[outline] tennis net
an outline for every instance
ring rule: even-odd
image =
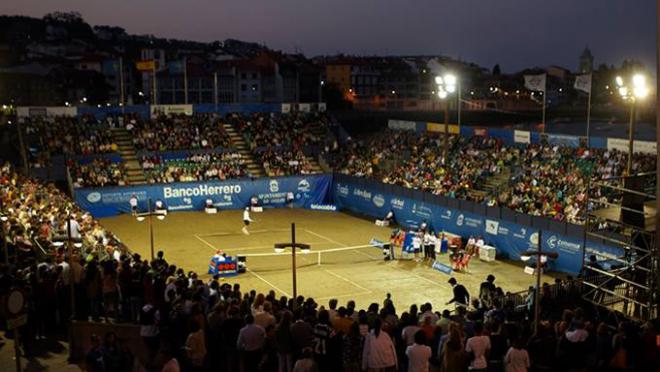
[[[364,262],[383,261],[383,256],[382,249],[370,244],[368,245],[363,245],[317,250],[311,249],[307,254],[299,250],[296,251],[296,268],[326,265],[347,265]],[[238,257],[245,257],[246,269],[258,272],[279,271],[287,271],[291,269],[292,259],[291,248],[287,248],[283,253],[265,253],[237,254]]]

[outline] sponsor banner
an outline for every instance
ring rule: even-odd
[[[434,261],[432,268],[445,274],[450,275],[452,272],[452,268],[448,265],[445,264],[438,261]]]
[[[607,138],[607,149],[610,150],[617,150],[626,153],[628,152],[628,140],[624,139],[616,138]]]
[[[250,204],[250,199],[256,196],[263,207],[282,207],[287,205],[287,194],[294,194],[293,207],[309,208],[313,205],[327,205],[328,194],[331,188],[332,176],[328,175],[314,175],[264,179],[197,182],[103,188],[91,188],[79,189],[75,191],[75,200],[83,208],[96,217],[104,217],[130,212],[129,200],[133,195],[138,198],[140,210],[146,209],[148,198],[153,201],[161,200],[169,211],[190,210],[203,210],[207,199],[211,199],[214,206],[220,209],[240,209]]]
[[[345,177],[334,182],[332,189],[334,204],[340,209],[344,209],[382,219],[390,210],[394,212],[397,223],[406,228],[416,228],[425,220],[431,230],[437,233],[444,231],[459,235],[465,240],[472,236],[481,236],[487,245],[495,247],[497,251],[497,257],[517,261],[525,251],[538,249],[539,239],[539,230],[522,225],[488,218],[480,215],[455,209],[449,209],[433,203],[424,202],[412,198],[386,193],[380,184],[359,179],[353,180]],[[559,252],[558,260],[550,263],[550,268],[567,273],[577,274],[581,269],[583,250],[582,240],[550,232],[543,231],[542,249]],[[589,242],[587,251],[599,252],[599,257],[622,255],[619,249],[595,244]]]
[[[333,212],[337,211],[337,206],[332,204],[311,204],[310,207],[310,209],[315,210],[327,211],[331,211]]]
[[[319,103],[318,106],[318,112],[325,112],[327,109],[326,103],[322,102],[324,103]]]
[[[474,136],[481,136],[485,137],[488,136],[488,130],[485,128],[474,128],[473,133]]]
[[[634,141],[633,146],[633,151],[634,153],[638,153],[657,154],[657,147],[656,142],[646,141]]]
[[[193,113],[193,105],[178,104],[176,105],[150,105],[151,118],[155,118],[159,115],[180,114],[184,114],[190,117]]]
[[[298,111],[306,113],[311,112],[311,104],[307,103],[301,103],[299,104],[298,105]]]
[[[547,134],[547,140],[549,144],[556,145],[571,147],[579,147],[580,141],[578,136],[563,135],[555,134]]]
[[[281,105],[281,113],[290,113],[291,111],[291,104],[288,104],[284,103],[282,104]]]
[[[17,117],[45,117],[43,116],[51,117],[60,116],[73,117],[77,116],[77,107],[55,106],[50,106],[48,107],[17,107],[16,109]]]
[[[388,127],[389,129],[398,130],[408,130],[415,131],[416,129],[416,122],[411,121],[395,120],[390,119],[389,121],[388,119]]]
[[[444,133],[445,129],[445,124],[439,123],[430,122],[426,122],[426,130],[429,132],[439,132]],[[455,124],[449,124],[448,129],[448,133],[453,134],[459,134],[459,126]]]
[[[529,131],[514,130],[514,142],[517,143],[529,144],[531,141],[531,136]]]
[[[153,60],[144,60],[142,61],[137,61],[136,64],[136,68],[137,70],[142,72],[151,71],[155,70],[156,66],[156,62]]]

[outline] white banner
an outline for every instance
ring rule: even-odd
[[[416,122],[411,121],[395,120],[390,119],[389,121],[388,119],[388,128],[396,130],[410,130],[415,131],[416,129]]]
[[[628,140],[624,139],[614,138],[607,138],[607,149],[610,150],[617,150],[626,153],[628,152]]]
[[[584,91],[582,92],[590,93],[592,88],[592,75],[590,74],[585,74],[583,75],[577,75],[574,84],[574,88],[577,90]]]
[[[311,105],[308,103],[302,103],[298,104],[298,109],[300,112],[309,113],[311,110]]]
[[[73,117],[77,116],[77,108],[75,107],[57,106],[43,107],[25,107],[21,106],[16,108],[18,117],[33,117],[44,116],[53,117],[58,116]]]
[[[546,74],[530,75],[524,75],[524,84],[526,88],[532,91],[541,91],[545,92],[546,88]]]
[[[529,131],[514,130],[514,142],[517,143],[522,143],[529,144],[531,141],[531,135]]]
[[[325,112],[327,110],[326,103],[319,103],[318,106],[318,111],[321,112]]]
[[[633,146],[633,152],[635,153],[656,154],[657,152],[657,146],[656,142],[646,141],[634,141]]]
[[[289,104],[283,103],[281,106],[281,113],[290,113],[291,111],[291,104]]]
[[[151,117],[154,118],[161,114],[165,115],[174,114],[184,114],[190,117],[193,113],[193,105],[177,104],[179,105],[151,105],[150,107],[151,113]]]

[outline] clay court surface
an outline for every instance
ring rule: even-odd
[[[172,212],[164,221],[153,219],[156,251],[163,250],[168,261],[182,268],[206,275],[208,263],[216,248],[223,249],[228,255],[274,253],[273,243],[291,242],[290,224],[295,221],[297,229],[297,241],[311,245],[312,253],[298,255],[298,294],[313,297],[322,304],[331,298],[337,298],[341,304],[353,298],[359,307],[366,307],[372,302],[382,303],[386,293],[390,292],[397,307],[406,309],[410,304],[430,302],[440,309],[451,297],[451,288],[447,283],[448,275],[431,269],[430,263],[419,263],[409,260],[384,261],[381,250],[368,246],[371,238],[388,241],[390,229],[375,226],[372,221],[341,213],[291,209],[269,209],[261,213],[252,213],[252,218],[257,220],[250,227],[251,234],[247,237],[241,233],[243,211],[222,211],[214,215],[197,212]],[[230,283],[239,282],[244,290],[253,289],[263,292],[274,290],[280,295],[292,295],[291,254],[288,250],[284,254],[261,257],[247,257],[248,272],[226,280]],[[511,292],[525,290],[534,283],[534,277],[524,273],[521,265],[503,261],[485,262],[474,259],[470,262],[469,273],[454,273],[455,278],[466,286],[472,295],[477,295],[479,285],[490,272],[496,276],[496,284]],[[133,251],[149,258],[149,233],[147,221],[138,222],[128,214],[115,217],[102,219],[102,224],[116,234]],[[364,247],[333,252],[322,252],[331,249],[365,246]],[[446,254],[438,259],[445,264],[450,263]],[[318,265],[318,251],[321,251],[321,265]],[[552,281],[551,277],[545,277],[544,281]]]

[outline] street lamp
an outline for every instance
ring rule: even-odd
[[[160,220],[165,220],[165,214],[162,210],[158,210],[152,211],[151,206],[151,199],[149,198],[147,202],[148,208],[147,212],[140,213],[136,214],[136,218],[138,222],[143,222],[146,218],[148,221],[149,230],[150,238],[150,248],[151,260],[154,261],[154,243],[153,224],[152,217],[155,216]]]
[[[633,146],[635,106],[636,100],[645,98],[649,92],[646,82],[646,77],[642,74],[637,73],[633,75],[631,79],[632,85],[627,85],[623,78],[621,76],[617,76],[615,80],[619,95],[625,100],[630,102],[630,116],[628,132],[629,137],[628,144],[628,159],[626,168],[628,175],[631,175],[632,169]]]
[[[457,79],[455,75],[451,74],[446,74],[443,76],[436,76],[435,80],[437,87],[438,96],[441,100],[445,101],[444,114],[444,132],[445,136],[444,140],[443,157],[445,168],[448,164],[447,157],[449,141],[448,120],[448,107],[449,103],[446,100],[450,93],[454,93],[457,89]]]
[[[540,292],[542,269],[542,263],[546,263],[548,258],[555,259],[559,256],[557,252],[546,252],[541,249],[542,241],[542,231],[539,229],[538,235],[537,250],[529,250],[522,253],[520,257],[524,262],[528,261],[534,256],[536,260],[536,267],[535,271],[536,277],[535,300],[534,313],[534,329],[537,333],[539,323],[540,311],[540,307],[539,303],[540,299]]]
[[[291,243],[277,243],[273,246],[276,253],[283,253],[286,248],[291,248],[292,260],[292,285],[293,291],[294,307],[296,306],[297,290],[297,283],[296,260],[296,249],[300,249],[303,254],[306,254],[310,252],[310,245],[302,243],[296,243],[295,236],[295,223],[291,223]]]

